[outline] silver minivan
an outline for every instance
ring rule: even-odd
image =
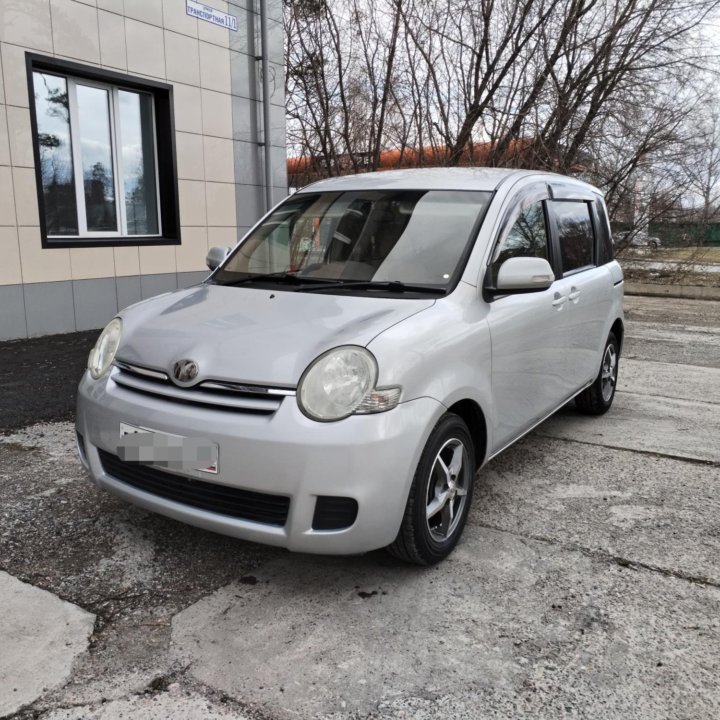
[[[447,556],[459,540],[469,511],[477,469],[573,398],[582,413],[603,414],[613,402],[623,335],[623,276],[614,258],[607,214],[601,192],[584,182],[554,174],[498,169],[429,169],[389,171],[322,180],[290,196],[258,223],[233,250],[214,248],[207,257],[212,272],[203,284],[143,301],[122,311],[101,333],[78,391],[77,433],[80,458],[98,485],[132,503],[208,530],[304,552],[344,554],[385,547],[404,560],[429,565]]]

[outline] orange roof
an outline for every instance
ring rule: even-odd
[[[418,150],[411,148],[385,150],[381,152],[378,169],[443,166],[447,164],[450,151],[446,146],[437,148],[422,148]],[[324,164],[321,157],[306,156],[290,157],[287,161],[287,172],[290,179],[294,178],[306,182],[311,179],[324,177],[327,173],[322,170]],[[492,142],[467,147],[462,153],[457,164],[461,166],[486,165],[494,145]],[[519,155],[531,145],[531,140],[514,140],[509,146],[510,156]],[[353,165],[350,157],[345,155],[338,158],[341,175],[353,172]],[[363,169],[362,158],[358,158],[358,168]]]

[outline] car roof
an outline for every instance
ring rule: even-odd
[[[587,190],[595,188],[577,179],[552,173],[528,170],[475,167],[441,167],[439,168],[421,168],[390,170],[327,178],[303,187],[299,192],[319,192],[332,191],[336,192],[362,190],[467,190],[494,191],[507,181],[514,181],[530,176],[536,176],[549,182],[559,182]]]

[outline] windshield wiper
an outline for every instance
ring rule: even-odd
[[[395,293],[418,293],[438,295],[444,295],[447,291],[443,288],[423,285],[407,284],[400,281],[363,281],[341,280],[325,282],[322,278],[303,276],[293,272],[282,271],[278,272],[252,275],[235,280],[225,281],[214,280],[218,284],[228,286],[236,286],[266,281],[290,284],[296,286],[298,291],[319,291],[333,289],[341,289],[378,290]]]
[[[440,295],[446,294],[446,289],[442,287],[411,284],[404,283],[400,281],[344,281],[340,280],[335,282],[320,284],[309,287],[302,287],[297,289],[300,291],[319,291],[331,289],[359,289],[380,290],[395,293],[403,293],[407,292]]]
[[[298,278],[296,273],[285,271],[250,275],[236,280],[222,281],[218,282],[218,284],[230,286],[234,286],[261,281],[269,280],[294,284],[302,282],[301,278]]]
[[[296,272],[284,271],[279,272],[251,275],[235,280],[224,281],[220,280],[213,280],[217,284],[231,286],[235,286],[259,282],[269,281],[294,285],[304,287],[306,283],[327,285],[328,284],[324,278],[300,275]]]

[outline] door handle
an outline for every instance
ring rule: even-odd
[[[561,295],[559,292],[555,292],[552,304],[555,307],[562,307],[569,297]]]
[[[580,296],[580,291],[574,286],[573,286],[568,296],[570,300],[576,303]]]

